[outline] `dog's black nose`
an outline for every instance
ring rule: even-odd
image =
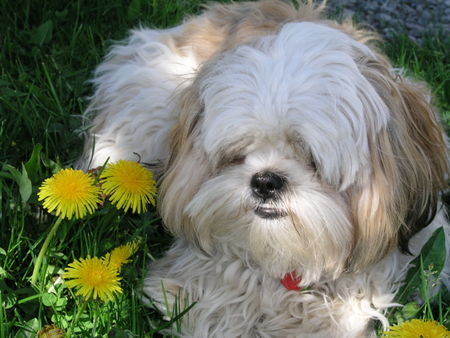
[[[253,175],[250,184],[253,194],[258,197],[264,200],[276,198],[278,194],[283,188],[285,184],[285,178],[272,172],[266,171]]]

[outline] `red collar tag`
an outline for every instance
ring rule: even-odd
[[[299,291],[303,290],[302,289],[299,285],[299,284],[301,281],[301,276],[297,276],[295,272],[290,272],[292,273],[288,273],[280,280],[282,285],[288,290]]]

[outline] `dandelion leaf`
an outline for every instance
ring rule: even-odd
[[[447,250],[445,244],[445,236],[443,228],[438,228],[423,247],[421,252],[411,263],[411,267],[408,271],[405,280],[405,284],[400,289],[396,298],[397,303],[404,304],[411,298],[419,294],[424,278],[428,276],[430,279],[437,278],[440,274],[444,266]]]
[[[40,157],[42,148],[42,144],[36,144],[33,149],[32,154],[30,158],[24,165],[29,177],[31,181],[35,183],[37,182],[39,178],[40,168]]]

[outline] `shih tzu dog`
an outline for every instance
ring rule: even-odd
[[[196,337],[364,337],[372,334],[374,319],[388,325],[383,311],[392,306],[404,268],[435,229],[448,226],[439,203],[439,192],[446,187],[448,161],[445,137],[430,103],[430,96],[424,86],[402,76],[371,43],[373,35],[348,23],[341,24],[322,18],[323,7],[309,2],[296,6],[280,0],[211,5],[199,16],[188,19],[178,27],[165,30],[140,29],[132,31],[125,43],[114,46],[103,63],[97,68],[93,82],[96,89],[87,112],[95,115],[81,162],[85,168],[101,165],[105,160],[136,159],[138,154],[142,162],[161,162],[159,208],[165,225],[177,240],[165,256],[151,265],[144,286],[145,296],[163,312],[196,303],[183,318],[180,335]],[[420,236],[413,236],[424,227]]]

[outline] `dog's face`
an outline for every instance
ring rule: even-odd
[[[255,263],[272,276],[279,277],[291,271],[298,271],[306,285],[322,278],[335,278],[345,270],[360,269],[380,259],[399,241],[406,241],[416,228],[424,225],[432,217],[446,170],[446,152],[441,132],[423,94],[391,73],[389,64],[378,54],[339,30],[322,24],[305,22],[285,24],[277,34],[265,37],[222,54],[204,65],[193,85],[183,93],[181,118],[173,134],[172,153],[161,187],[161,210],[165,223],[175,235],[186,238],[207,252],[221,251],[225,254],[236,254],[251,264]]]

